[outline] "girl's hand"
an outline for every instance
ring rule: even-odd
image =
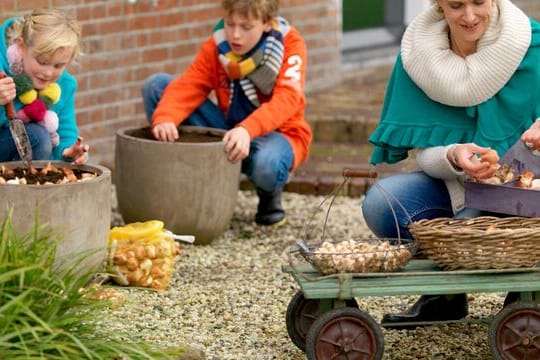
[[[83,138],[79,136],[75,144],[68,148],[63,151],[62,156],[65,158],[69,158],[73,160],[71,164],[74,165],[81,165],[86,163],[88,159],[88,155],[89,145],[83,143]]]
[[[243,127],[239,126],[230,130],[226,132],[223,138],[223,141],[225,145],[225,151],[228,155],[228,160],[234,163],[242,160],[246,158],[249,154],[251,139],[249,134],[247,130]]]
[[[448,156],[450,161],[456,166],[462,169],[464,172],[477,179],[486,179],[492,177],[495,173],[499,166],[497,163],[491,163],[487,161],[481,161],[480,157],[491,150],[491,148],[477,146],[475,143],[468,143],[466,144],[457,144],[450,148]]]
[[[16,95],[16,89],[15,84],[12,77],[5,77],[4,78],[0,78],[0,105],[5,105],[12,101],[15,97]]]
[[[152,127],[151,131],[153,135],[157,140],[167,142],[175,142],[179,137],[177,126],[172,122],[166,122],[164,123],[160,123]]]

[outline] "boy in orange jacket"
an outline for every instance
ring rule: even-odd
[[[178,128],[180,124],[226,129],[224,137],[224,149],[231,162],[242,161],[241,170],[256,187],[259,200],[255,221],[261,225],[277,225],[285,222],[285,212],[281,204],[281,194],[290,172],[306,159],[312,138],[312,132],[304,116],[306,100],[304,92],[307,57],[307,48],[299,32],[278,15],[278,0],[222,0],[224,16],[215,27],[213,35],[203,43],[193,62],[183,74],[175,79],[164,73],[155,74],[147,79],[142,89],[145,110],[155,138],[161,141],[174,142],[178,137]],[[207,98],[213,89],[217,99],[217,105]]]

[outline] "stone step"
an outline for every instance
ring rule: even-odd
[[[414,160],[408,160],[392,166],[387,165],[372,167],[368,162],[373,147],[368,143],[368,138],[378,124],[389,76],[392,69],[392,63],[373,67],[356,69],[345,74],[339,85],[324,91],[308,94],[307,99],[306,116],[313,131],[313,143],[310,149],[310,158],[296,170],[285,187],[285,191],[314,195],[329,195],[343,183],[343,170],[347,168],[376,172],[379,177],[417,168]],[[339,194],[354,197],[362,196],[373,182],[375,178],[350,178],[341,190]],[[241,181],[241,189],[254,189],[244,176]]]
[[[286,191],[311,195],[329,195],[344,182],[343,169],[351,169],[363,171],[373,175],[369,178],[349,178],[338,194],[353,197],[361,197],[376,178],[385,177],[395,173],[412,170],[417,168],[416,162],[411,158],[394,165],[381,165],[373,166],[369,164],[369,158],[373,147],[368,144],[324,143],[317,142],[312,144],[310,158],[292,174],[284,189]],[[243,176],[241,182],[241,190],[254,190],[253,185]]]
[[[327,90],[307,95],[306,117],[312,128],[313,132],[314,142],[354,144],[367,144],[367,139],[378,124],[388,80],[392,66],[387,64],[375,67],[355,70],[345,74],[340,84]]]

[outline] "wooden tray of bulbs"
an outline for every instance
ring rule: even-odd
[[[465,192],[465,207],[509,215],[528,217],[540,217],[540,153],[529,149],[519,141],[499,160],[496,151],[482,160],[500,164],[500,166],[495,175],[489,179],[479,180],[470,179],[464,182]]]

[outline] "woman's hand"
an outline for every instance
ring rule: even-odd
[[[465,144],[457,144],[450,148],[448,156],[451,163],[460,168],[466,173],[477,179],[484,179],[492,177],[495,173],[499,166],[497,163],[494,164],[487,161],[481,161],[480,157],[491,150],[491,148],[481,147],[473,143],[467,143]]]
[[[540,149],[540,119],[537,119],[531,126],[530,128],[523,133],[521,137],[521,141],[526,144],[533,149]]]
[[[0,78],[0,105],[5,105],[12,101],[15,97],[16,95],[16,87],[12,77],[6,77],[4,78]]]
[[[167,142],[175,142],[179,137],[177,126],[172,122],[163,122],[165,123],[160,123],[154,126],[151,131],[153,135],[157,140]]]
[[[228,160],[235,163],[244,159],[249,155],[250,148],[251,138],[247,130],[243,127],[239,126],[227,131],[223,138],[223,142],[225,143],[225,151],[228,155]]]
[[[78,136],[76,143],[70,147],[65,149],[62,154],[62,157],[72,159],[72,165],[81,165],[86,163],[88,159],[88,155],[89,145],[83,143],[83,138]]]

